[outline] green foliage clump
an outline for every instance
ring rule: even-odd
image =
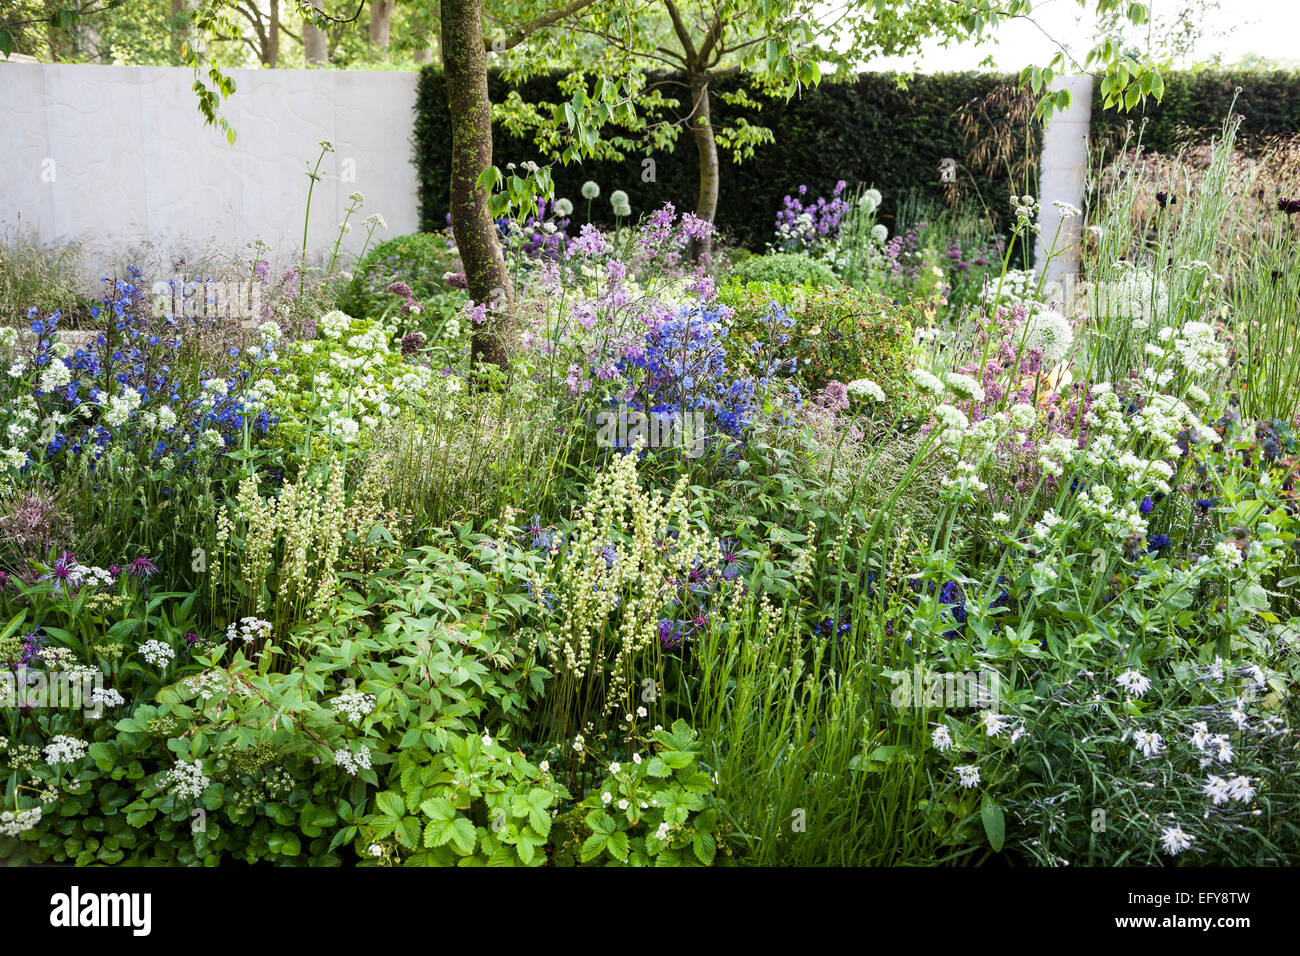
[[[413,298],[422,303],[447,291],[448,287],[443,274],[457,269],[457,258],[444,235],[436,233],[415,233],[394,238],[378,244],[357,264],[352,281],[346,286],[338,301],[338,308],[352,316],[360,318],[378,318],[389,308],[400,304],[401,298],[387,291],[389,283],[403,281],[410,287]]]
[[[905,402],[915,392],[909,374],[914,364],[913,323],[923,320],[924,304],[890,302],[881,296],[844,287],[824,288],[781,282],[752,282],[734,276],[720,287],[719,300],[736,310],[729,343],[741,360],[750,342],[761,340],[773,318],[773,304],[795,321],[788,329],[787,355],[797,360],[795,368],[802,384],[811,392],[825,387],[831,381],[849,382],[866,377],[880,385],[892,402]]]
[[[789,285],[798,284],[813,286],[835,286],[840,284],[840,280],[829,267],[805,255],[794,253],[774,253],[769,255],[749,257],[736,265],[730,273],[730,278],[740,282],[755,283],[775,282]]]

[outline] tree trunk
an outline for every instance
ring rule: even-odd
[[[699,189],[695,215],[711,223],[715,220],[719,190],[719,166],[717,146],[711,119],[708,77],[703,74],[692,73],[688,78],[691,90],[693,109],[690,118],[690,125],[697,149],[699,170]],[[696,261],[707,262],[712,252],[712,237],[692,240],[691,254]]]
[[[270,24],[268,29],[267,46],[265,60],[267,66],[275,69],[277,65],[280,41],[280,31],[279,0],[270,0]]]
[[[390,44],[390,33],[391,21],[395,5],[395,0],[370,0],[368,40],[372,47],[376,46],[386,50]]]
[[[505,367],[514,341],[512,318],[514,292],[498,240],[496,225],[488,208],[488,191],[477,184],[480,174],[492,165],[492,131],[486,53],[482,30],[480,0],[441,0],[442,57],[452,125],[450,197],[452,232],[466,272],[468,292],[474,302],[489,305],[489,320],[473,329],[472,361],[484,360]]]
[[[320,66],[327,65],[329,58],[326,31],[304,21],[303,30],[304,57],[310,66]],[[323,0],[310,0],[311,4],[316,10],[324,11]]]

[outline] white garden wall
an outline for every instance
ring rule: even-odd
[[[32,229],[43,241],[81,240],[89,269],[120,268],[128,259],[165,275],[173,255],[184,255],[193,263],[216,256],[242,254],[250,241],[261,239],[282,257],[300,248],[308,182],[305,171],[315,161],[322,139],[335,144],[314,193],[308,247],[313,260],[329,253],[350,194],[360,190],[367,203],[343,247],[355,253],[363,240],[362,218],[376,211],[386,218],[389,237],[418,229],[415,169],[410,158],[417,74],[409,71],[233,70],[237,91],[222,108],[239,136],[232,147],[218,129],[202,124],[187,68],[0,63],[0,228]],[[1072,109],[1053,118],[1046,132],[1041,166],[1042,234],[1048,240],[1056,232],[1055,198],[1082,205],[1091,92],[1090,77],[1065,78],[1075,95]],[[1077,262],[1067,257],[1052,263],[1049,278],[1059,280],[1077,271]]]
[[[1087,172],[1089,127],[1091,118],[1092,78],[1085,75],[1059,78],[1050,86],[1054,90],[1065,88],[1071,90],[1072,102],[1070,109],[1052,116],[1044,132],[1040,169],[1039,188],[1042,207],[1039,222],[1042,229],[1035,250],[1037,269],[1046,268],[1048,282],[1061,284],[1067,300],[1074,295],[1074,280],[1079,271],[1078,241],[1082,227],[1081,218],[1063,221],[1060,212],[1052,203],[1060,199],[1082,209]],[[1057,250],[1068,249],[1065,253],[1046,261],[1054,242]]]
[[[332,247],[351,192],[362,192],[366,204],[343,245],[356,252],[364,238],[363,217],[377,211],[388,221],[387,237],[417,230],[416,171],[410,160],[417,73],[389,71],[234,70],[237,90],[222,110],[238,134],[233,147],[218,129],[203,125],[192,88],[193,72],[182,68],[0,63],[0,227],[32,228],[42,241],[82,240],[90,269],[115,268],[129,258],[166,271],[172,254],[198,258],[243,253],[248,242],[260,239],[283,257],[301,248],[308,181],[305,171],[314,164],[323,140],[334,144],[312,198],[309,255],[319,259]]]

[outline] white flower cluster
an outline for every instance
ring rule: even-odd
[[[1150,758],[1160,755],[1164,750],[1164,742],[1160,733],[1154,731],[1136,730],[1133,734],[1134,745],[1145,758]]]
[[[349,774],[355,776],[363,769],[369,769],[371,765],[370,749],[363,745],[355,755],[345,748],[339,748],[334,751],[334,761],[339,767]]]
[[[943,382],[935,375],[921,368],[913,368],[910,373],[913,381],[921,391],[934,395],[940,395],[944,390]]]
[[[986,277],[982,297],[991,304],[996,296],[996,304],[1009,305],[1031,305],[1037,302],[1038,278],[1033,270],[1017,270],[1009,269],[1000,277],[995,275]]]
[[[212,781],[204,774],[201,759],[193,762],[178,761],[171,770],[167,771],[163,779],[163,785],[167,787],[172,796],[182,801],[196,801]]]
[[[42,810],[38,807],[25,810],[0,812],[0,835],[7,837],[16,837],[25,832],[35,828],[40,823],[42,816]]]
[[[886,396],[882,388],[872,380],[864,378],[851,381],[846,387],[849,395],[860,400],[878,403],[886,402]]]
[[[1067,318],[1056,310],[1044,309],[1034,313],[1026,324],[1023,335],[1024,347],[1031,351],[1040,351],[1045,362],[1055,364],[1066,358],[1073,343],[1073,330]]]
[[[1038,233],[1040,227],[1036,220],[1040,212],[1041,207],[1037,199],[1031,195],[1017,196],[1013,194],[1010,198],[1010,204],[1017,221],[1015,228]]]
[[[986,397],[985,391],[981,384],[971,376],[954,372],[950,372],[943,378],[953,393],[965,399],[980,402],[984,401]]]
[[[1092,289],[1090,297],[1094,314],[1111,318],[1128,319],[1135,330],[1142,331],[1154,324],[1163,324],[1169,312],[1168,290],[1164,282],[1147,269],[1135,267],[1126,262],[1116,263],[1123,271],[1118,279],[1099,283]]]
[[[120,428],[127,422],[133,412],[137,410],[141,403],[141,398],[138,392],[131,388],[123,388],[121,394],[110,399],[104,415],[104,421],[110,428]]]
[[[125,700],[121,694],[116,690],[111,688],[96,688],[91,692],[90,701],[92,705],[104,707],[115,707],[125,705]]]
[[[206,671],[185,680],[184,685],[189,692],[197,694],[200,698],[206,701],[212,699],[216,694],[226,692],[227,686],[225,678],[218,671]]]
[[[63,763],[72,763],[80,759],[86,754],[88,746],[86,742],[78,738],[65,735],[56,735],[44,748],[43,753],[46,763],[52,765]]]
[[[336,340],[340,338],[353,321],[352,317],[339,310],[333,310],[322,315],[318,321],[317,326],[321,335],[328,339]]]
[[[1218,368],[1227,367],[1227,353],[1225,344],[1217,340],[1213,327],[1203,322],[1193,321],[1186,323],[1175,332],[1168,328],[1161,330],[1162,338],[1172,338],[1172,345],[1175,357],[1179,364],[1193,375],[1204,375]]]
[[[1210,774],[1203,787],[1204,794],[1209,797],[1215,806],[1231,801],[1249,803],[1254,797],[1256,792],[1250,777],[1235,774],[1226,779],[1217,775]]]
[[[175,656],[175,650],[169,645],[154,638],[141,644],[139,648],[140,653],[149,664],[164,668],[169,665]]]
[[[271,622],[250,616],[241,619],[238,623],[233,622],[227,627],[226,638],[229,642],[240,638],[248,644],[255,640],[269,638],[273,628]]]
[[[71,369],[60,359],[56,358],[51,360],[39,377],[38,384],[39,389],[44,392],[52,392],[67,386],[72,380]]]
[[[1135,669],[1129,669],[1119,675],[1115,680],[1118,685],[1136,697],[1142,697],[1151,686],[1150,680]]]
[[[376,703],[376,695],[356,692],[343,694],[331,701],[331,705],[335,712],[341,715],[354,724],[358,724],[364,716],[372,712]]]

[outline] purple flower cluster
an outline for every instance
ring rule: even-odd
[[[829,199],[820,195],[814,202],[804,203],[809,187],[801,185],[794,196],[786,195],[776,217],[777,246],[784,252],[809,252],[828,242],[833,242],[838,236],[842,218],[848,210],[848,202],[843,196],[847,183],[841,179],[835,186]]]

